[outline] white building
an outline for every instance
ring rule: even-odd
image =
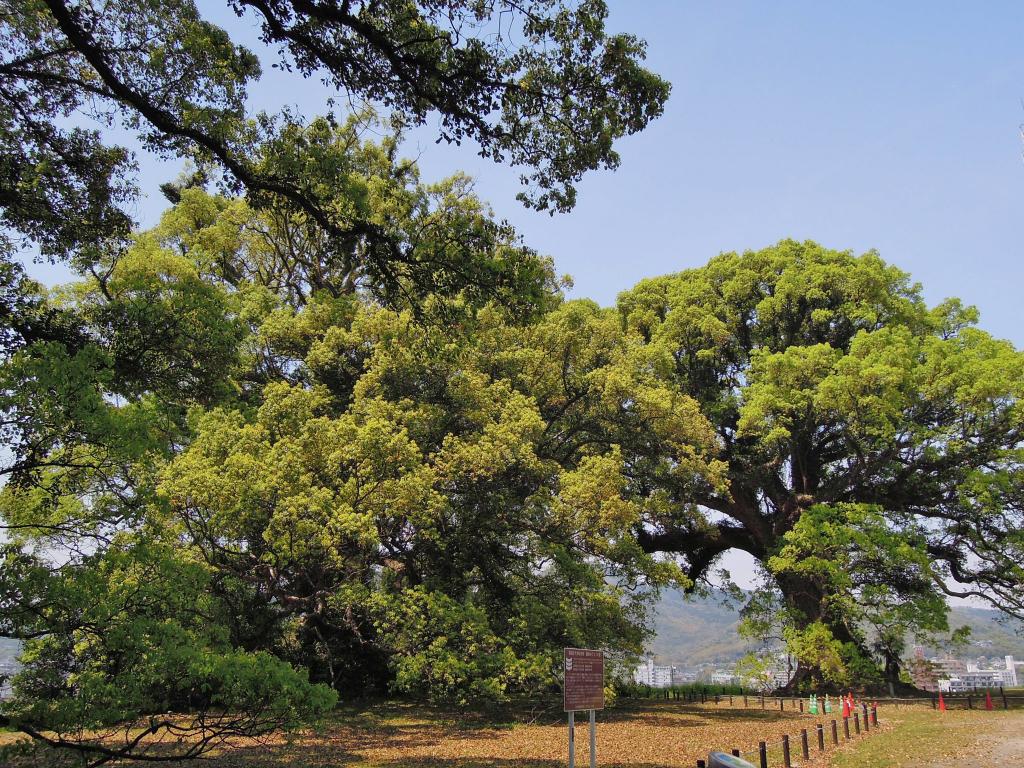
[[[662,688],[671,687],[674,682],[675,667],[668,665],[655,665],[653,656],[648,656],[645,661],[637,667],[634,673],[634,679],[637,683],[657,688]]]
[[[939,690],[949,693],[960,693],[973,691],[977,689],[987,689],[1003,687],[1016,687],[1018,680],[1015,663],[1012,656],[1005,656],[1003,667],[986,668],[982,669],[975,663],[967,663],[962,671],[953,672],[939,679]]]
[[[734,673],[725,671],[714,671],[711,676],[711,683],[718,685],[728,685],[737,684],[739,680]]]

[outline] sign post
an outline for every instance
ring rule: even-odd
[[[590,738],[590,768],[596,768],[596,710],[604,708],[604,656],[601,650],[566,648],[564,652],[564,668],[563,709],[568,713],[569,735],[569,768],[575,768],[575,712],[589,710]]]

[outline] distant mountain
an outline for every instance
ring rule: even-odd
[[[723,596],[685,598],[679,589],[663,592],[656,609],[655,636],[650,645],[650,650],[661,663],[696,665],[706,663],[735,661],[749,651],[748,643],[738,636],[739,616],[737,606],[725,604]]]
[[[728,603],[720,596],[705,598],[685,598],[679,590],[672,590],[664,593],[657,607],[655,626],[656,635],[650,644],[650,650],[661,663],[682,664],[693,666],[708,663],[731,664],[752,649],[738,635],[739,614],[737,606]],[[1019,660],[1024,660],[1024,625],[1020,622],[1002,622],[998,611],[981,608],[957,606],[952,608],[948,623],[953,630],[964,625],[971,627],[971,642],[962,650],[943,645],[927,648],[928,654],[938,654],[949,650],[956,656],[972,657],[984,655],[991,657],[1014,655]]]
[[[21,645],[20,641],[16,639],[7,637],[0,637],[0,666],[9,661],[13,662],[20,651]]]
[[[1024,622],[1002,618],[1002,614],[994,610],[972,607],[960,606],[953,608],[949,617],[949,624],[952,630],[967,624],[971,629],[970,641],[966,651],[953,655],[999,657],[1012,654],[1018,660],[1024,660]],[[939,652],[946,650],[945,648],[931,648],[927,650]]]

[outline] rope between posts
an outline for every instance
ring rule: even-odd
[[[795,742],[788,733],[783,735],[776,741],[759,741],[756,753],[747,753],[735,747],[730,754],[747,760],[759,768],[792,768],[801,764],[794,760],[809,760],[813,754],[821,754],[838,747],[841,742],[856,740],[857,736],[868,735],[878,727],[877,707],[871,707],[861,726],[861,712],[856,711],[849,717],[816,722],[811,729],[803,728]],[[706,760],[698,759],[696,768],[707,768]]]

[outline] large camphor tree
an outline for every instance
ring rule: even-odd
[[[226,739],[299,724],[343,698],[386,691],[458,703],[552,700],[563,645],[603,647],[624,659],[643,650],[654,587],[685,582],[677,566],[643,550],[631,532],[663,507],[663,494],[629,483],[628,469],[643,465],[695,488],[724,485],[713,432],[695,400],[674,390],[644,365],[644,349],[611,309],[561,299],[551,266],[491,215],[461,175],[430,185],[420,182],[414,165],[396,160],[394,144],[362,142],[356,120],[337,128],[319,120],[291,137],[333,169],[333,183],[353,216],[380,221],[418,257],[433,259],[458,249],[521,286],[496,296],[473,285],[447,295],[418,293],[413,282],[390,304],[357,260],[338,259],[306,216],[211,193],[190,177],[166,190],[176,205],[100,270],[51,292],[22,278],[11,297],[26,331],[11,330],[0,386],[12,480],[0,492],[0,517],[7,538],[0,578],[0,632],[26,642],[13,698],[2,705],[6,722],[39,742],[80,753],[87,762],[198,756]]]
[[[261,339],[268,310],[337,302],[343,328],[358,308],[390,308],[436,319],[461,305],[479,307],[492,300],[524,320],[556,301],[549,268],[474,199],[464,178],[425,188],[413,164],[399,160],[396,137],[372,147],[359,139],[367,104],[384,113],[398,130],[436,120],[439,141],[473,141],[483,155],[522,169],[525,204],[554,211],[571,209],[582,173],[619,163],[612,144],[660,115],[669,85],[641,66],[645,45],[629,35],[606,35],[602,2],[230,2],[240,24],[258,26],[270,64],[325,83],[322,119],[247,112],[247,91],[261,75],[259,58],[233,39],[240,27],[220,28],[188,0],[145,2],[0,2],[0,380],[3,567],[0,571],[0,633],[26,640],[25,666],[3,721],[95,764],[123,758],[161,759],[202,754],[228,736],[260,734],[316,716],[332,705],[334,693],[307,676],[341,679],[309,662],[305,635],[289,645],[273,632],[259,648],[261,609],[304,604],[268,590],[265,567],[242,573],[213,558],[164,474],[218,408],[239,411],[232,419],[256,420],[265,386],[288,383],[304,365],[303,341],[285,336],[287,352]],[[197,172],[162,189],[180,208],[160,236],[133,235],[134,150],[107,142],[123,136],[136,150],[192,160]],[[69,265],[77,284],[51,293],[27,278],[18,260],[33,257]],[[331,374],[337,387],[359,375],[368,340]],[[368,557],[355,566],[330,562],[349,576],[381,571]],[[333,115],[335,97],[364,117],[349,121]],[[217,184],[231,199],[201,197],[203,184]],[[328,398],[332,414],[342,415],[347,402]],[[625,617],[621,630],[637,637],[637,623]],[[252,527],[230,545],[264,535]],[[308,393],[318,403],[326,384]]]
[[[873,253],[857,256],[808,243],[785,241],[759,252],[721,254],[703,267],[644,281],[620,296],[618,305],[624,324],[645,341],[649,366],[680,392],[695,398],[715,428],[728,471],[728,490],[679,488],[671,477],[641,472],[635,482],[664,489],[672,512],[636,532],[645,550],[677,553],[694,582],[707,578],[722,554],[734,548],[751,554],[764,568],[770,588],[778,594],[782,635],[800,663],[793,683],[897,680],[906,636],[946,630],[946,596],[975,597],[1018,617],[1024,614],[1024,431],[1024,355],[976,327],[977,312],[951,299],[930,308],[908,276]]]

